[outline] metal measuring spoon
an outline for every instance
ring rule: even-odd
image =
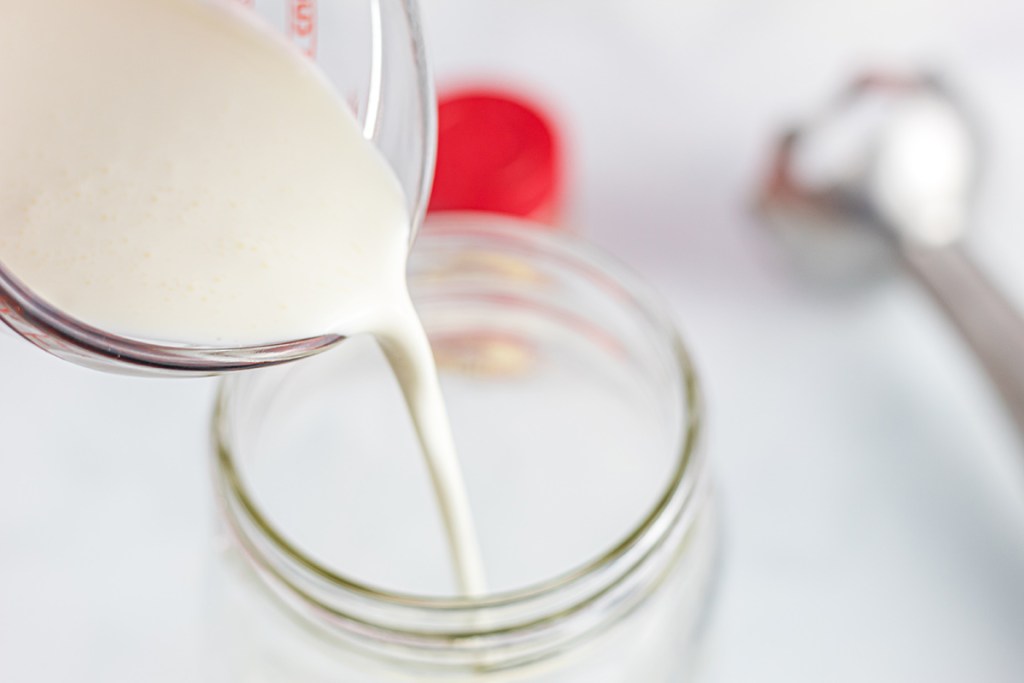
[[[894,76],[882,74],[860,78],[817,118],[786,133],[779,141],[758,205],[759,211],[816,271],[825,269],[849,278],[901,262],[917,277],[963,335],[1000,392],[1020,432],[1024,435],[1024,318],[974,262],[962,245],[981,162],[977,137],[958,103],[936,79],[925,76]]]

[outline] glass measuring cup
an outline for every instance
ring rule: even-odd
[[[255,12],[318,64],[355,114],[366,138],[375,144],[391,165],[408,199],[412,240],[425,212],[432,179],[436,141],[435,101],[431,79],[427,67],[416,0],[349,0],[322,2],[315,0],[209,0],[221,4],[238,5]],[[93,368],[135,375],[206,375],[281,363],[308,356],[336,344],[343,337],[325,330],[322,336],[240,348],[172,344],[122,336],[86,324],[49,305],[0,264],[0,319],[18,335],[58,357]]]

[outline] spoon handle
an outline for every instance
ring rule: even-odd
[[[1019,431],[1024,435],[1024,318],[1002,292],[982,271],[966,251],[957,244],[945,247],[921,249],[905,248],[904,255],[909,266],[943,309],[973,350],[1000,393]]]

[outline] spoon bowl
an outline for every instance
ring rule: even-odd
[[[806,270],[833,281],[862,283],[894,269],[902,246],[939,246],[957,241],[963,234],[974,197],[980,162],[978,137],[962,107],[938,79],[930,76],[872,74],[856,79],[816,116],[784,133],[776,144],[757,203],[758,211],[788,245]]]

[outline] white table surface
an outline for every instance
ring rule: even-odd
[[[991,158],[971,245],[981,261],[1024,303],[1024,196],[1016,188],[1024,177],[1024,10],[1012,2],[744,0],[424,0],[431,48],[442,86],[498,78],[531,90],[558,112],[570,144],[569,224],[643,272],[672,302],[700,366],[710,407],[708,443],[721,486],[727,527],[725,568],[709,633],[704,675],[707,681],[964,681],[1024,681],[1024,451],[972,361],[921,292],[898,278],[856,294],[826,295],[798,276],[747,211],[769,137],[784,122],[824,99],[851,72],[866,65],[928,63],[955,77],[987,128]],[[202,590],[212,509],[206,475],[206,431],[213,381],[156,381],[108,376],[66,365],[12,338],[0,338],[2,440],[0,472],[0,681],[201,681],[189,655],[202,640]]]

